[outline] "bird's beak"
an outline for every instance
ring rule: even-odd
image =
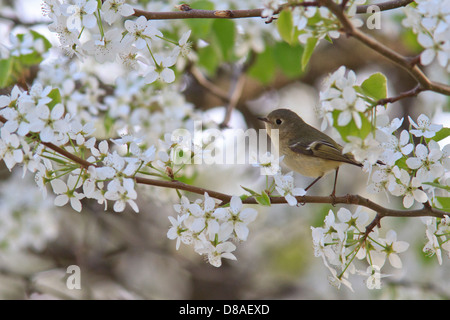
[[[267,123],[271,123],[270,122],[267,118],[258,117],[257,119]]]

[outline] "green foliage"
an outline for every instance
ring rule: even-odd
[[[314,38],[309,38],[307,41],[301,60],[302,71],[303,69],[304,71],[306,67],[318,42],[318,39]]]
[[[303,47],[297,44],[292,46],[284,42],[276,43],[273,49],[274,57],[277,65],[283,73],[285,75],[290,78],[294,78],[300,76],[302,72],[301,58],[304,50]]]
[[[222,59],[227,61],[232,58],[233,48],[235,40],[235,25],[234,21],[227,19],[215,19],[212,24],[212,30],[215,36],[215,42],[219,49],[220,54],[221,52]]]
[[[198,38],[206,38],[210,32],[212,23],[213,23],[213,19],[187,19],[186,22],[191,30],[193,35]],[[206,10],[214,10],[214,6],[213,2],[200,0],[190,3],[190,7],[193,9]]]
[[[0,88],[6,87],[18,82],[18,81],[31,66],[38,64],[42,62],[43,58],[42,54],[49,50],[51,47],[51,43],[43,36],[35,31],[31,30],[29,31],[32,36],[34,41],[41,40],[43,45],[43,52],[39,52],[35,49],[30,53],[17,56],[11,56],[7,58],[0,60]],[[19,41],[23,41],[25,36],[24,34],[18,34],[17,37]]]
[[[379,73],[373,74],[361,84],[361,88],[363,93],[368,97],[376,101],[387,98],[387,80],[385,74]]]
[[[293,44],[295,40],[296,42],[293,20],[292,11],[290,10],[283,10],[279,15],[279,16],[277,20],[277,28],[280,35],[283,40],[290,44]]]
[[[53,100],[49,103],[48,104],[49,109],[52,110],[55,105],[62,102],[61,97],[61,96],[60,92],[58,88],[53,88],[47,96]]]
[[[445,212],[450,212],[450,197],[443,197],[437,196],[436,198],[442,206],[442,210],[447,211]]]
[[[358,128],[353,118],[346,126],[341,126],[337,125],[335,127],[340,134],[342,139],[346,142],[349,142],[348,137],[351,136],[358,137],[362,139],[366,138],[369,133],[372,132],[372,124],[363,113],[360,113],[361,121],[361,128]],[[339,115],[342,111],[338,110],[333,110],[332,114],[334,123],[337,123]]]
[[[267,84],[271,82],[275,75],[276,67],[276,61],[275,63],[273,48],[269,46],[266,46],[265,50],[261,53],[257,55],[256,59],[252,66],[249,69],[248,74],[252,77],[258,80],[263,84]]]
[[[12,57],[9,58],[0,60],[0,88],[2,88],[8,86],[9,84],[8,80],[12,71],[12,61],[13,61]]]
[[[442,140],[450,136],[450,128],[446,127],[444,127],[439,131],[437,132],[435,136],[430,139],[431,140],[433,140],[437,142]]]

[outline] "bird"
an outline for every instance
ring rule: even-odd
[[[336,190],[336,185],[340,166],[345,163],[360,167],[364,166],[355,159],[353,155],[349,153],[343,153],[343,147],[326,134],[308,124],[292,110],[281,108],[271,112],[265,117],[257,118],[265,123],[266,130],[275,146],[279,149],[279,154],[284,156],[284,162],[290,169],[299,173],[304,176],[316,178],[313,182],[305,188],[305,192],[309,189],[326,174],[335,170],[335,179],[331,197],[335,198]],[[278,130],[278,139],[272,138],[273,130]],[[275,144],[278,140],[278,145]]]

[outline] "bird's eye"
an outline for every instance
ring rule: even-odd
[[[276,124],[279,125],[283,122],[282,121],[281,119],[276,119]]]

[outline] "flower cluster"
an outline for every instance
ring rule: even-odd
[[[45,14],[53,21],[48,29],[58,34],[62,48],[70,55],[76,54],[80,58],[92,55],[99,63],[114,62],[117,58],[126,66],[136,70],[140,70],[147,84],[159,80],[171,84],[175,79],[175,73],[171,68],[175,64],[180,53],[186,53],[190,31],[186,32],[178,42],[164,38],[163,33],[155,27],[153,23],[142,16],[134,20],[130,19],[126,20],[123,26],[119,26],[119,21],[134,14],[134,9],[122,0],[106,0],[101,4],[95,0],[77,0],[73,1],[65,0],[45,0],[43,9]],[[155,44],[158,40],[173,45],[173,49],[167,52]]]
[[[18,87],[14,87],[10,95],[0,96],[0,113],[2,125],[0,131],[0,157],[10,171],[17,165],[23,166],[23,176],[28,171],[34,173],[37,182],[43,193],[47,194],[47,184],[51,185],[53,192],[57,195],[54,202],[58,207],[69,203],[74,210],[82,211],[81,200],[85,198],[95,199],[106,208],[108,201],[112,201],[114,211],[122,212],[128,204],[134,211],[138,212],[136,187],[134,178],[137,173],[149,173],[165,176],[174,168],[174,151],[178,146],[177,141],[162,142],[158,152],[155,146],[162,132],[170,128],[162,127],[158,137],[149,137],[145,140],[131,135],[126,135],[119,139],[112,139],[112,146],[105,140],[98,142],[93,135],[97,124],[93,121],[83,124],[68,113],[62,103],[55,103],[54,99],[48,95],[56,89],[49,86],[44,87],[37,81],[29,91],[21,91]],[[86,159],[91,165],[87,166],[79,161],[67,158],[60,152],[54,152],[57,147],[61,148],[82,160]],[[172,124],[179,125],[173,116]],[[187,120],[186,113],[178,113],[178,117],[184,115]],[[171,111],[168,104],[166,110]],[[140,123],[141,130],[145,127]],[[159,134],[156,129],[153,134]],[[133,131],[133,126],[128,129]]]
[[[329,279],[333,285],[340,287],[342,284],[352,289],[352,285],[348,279],[350,274],[359,274],[367,277],[366,284],[369,289],[379,289],[381,286],[381,270],[387,259],[393,268],[402,268],[402,263],[398,254],[407,250],[410,245],[406,242],[397,240],[397,236],[395,230],[389,230],[383,238],[378,235],[378,229],[366,236],[365,231],[365,227],[369,218],[368,214],[359,207],[354,213],[344,208],[339,209],[336,215],[331,209],[324,220],[324,226],[320,227],[311,227],[314,247],[314,252],[316,257],[321,257],[325,265],[329,270],[331,274]],[[357,269],[357,260],[366,260],[369,266],[364,270]]]
[[[238,196],[233,196],[228,207],[217,207],[215,200],[205,193],[204,198],[191,202],[184,196],[181,197],[179,204],[174,205],[174,210],[178,213],[177,218],[168,217],[172,225],[167,234],[168,238],[173,240],[176,239],[176,249],[178,250],[181,242],[188,245],[192,245],[195,251],[201,255],[205,255],[209,263],[216,267],[222,266],[222,258],[237,260],[232,252],[237,248],[231,240],[242,241],[246,241],[249,233],[248,224],[254,221],[257,215],[257,211],[252,208],[243,208],[242,200]]]
[[[438,0],[418,0],[416,6],[408,6],[403,9],[406,17],[403,21],[403,25],[407,27],[412,28],[413,32],[417,34],[417,40],[424,50],[421,54],[421,63],[424,65],[429,65],[436,59],[441,67],[446,68],[449,73],[450,71],[450,9],[450,1],[446,0],[442,1]]]
[[[391,193],[393,195],[403,197],[403,205],[407,208],[411,207],[415,201],[422,203],[432,200],[435,204],[435,194],[437,189],[441,189],[440,185],[445,185],[446,174],[450,169],[450,145],[442,146],[432,139],[435,135],[443,126],[432,124],[426,116],[422,114],[418,118],[419,125],[409,118],[411,128],[409,131],[403,130],[398,138],[393,134],[402,123],[403,119],[396,119],[388,126],[378,128],[378,140],[384,152],[380,156],[384,163],[379,164],[377,170],[373,173],[368,189],[371,192],[378,192],[382,191]],[[414,146],[411,142],[413,136],[423,138],[425,133],[430,140],[427,142],[423,141]]]
[[[293,5],[290,9],[292,12],[294,25],[299,33],[298,39],[301,44],[306,44],[310,38],[315,43],[325,38],[339,38],[341,25],[337,18],[331,13],[329,9],[325,7],[309,6],[302,6],[301,3],[298,5]],[[272,0],[264,1],[264,9],[260,15],[268,21],[272,21],[275,14],[279,11],[281,3],[278,1]],[[357,27],[362,26],[362,21],[356,18],[355,17],[357,5],[365,3],[365,0],[351,0],[346,2],[346,12],[352,24]],[[342,3],[342,1],[337,1],[338,5]]]
[[[341,66],[338,70],[331,74],[324,82],[324,89],[320,93],[321,108],[319,112],[324,118],[321,129],[324,130],[328,123],[333,124],[332,112],[338,109],[337,126],[346,126],[353,120],[357,127],[360,129],[362,125],[361,114],[365,112],[368,106],[366,102],[356,90],[356,74],[351,70],[347,71],[345,67]]]
[[[403,198],[403,205],[407,208],[411,207],[415,201],[422,203],[430,200],[434,203],[436,189],[445,190],[446,174],[450,169],[449,157],[450,145],[442,146],[438,142],[441,138],[435,136],[444,126],[432,124],[429,118],[423,114],[418,117],[416,122],[409,116],[410,129],[397,132],[403,123],[404,119],[394,119],[390,121],[387,115],[374,112],[373,98],[365,94],[363,87],[364,83],[360,86],[356,84],[356,74],[352,71],[346,71],[345,67],[341,67],[324,81],[324,90],[319,93],[321,102],[319,113],[323,118],[322,129],[336,121],[335,126],[346,141],[343,149],[344,153],[352,153],[357,161],[363,163],[366,171],[372,172],[372,167],[376,164],[376,169],[371,176],[368,188],[369,192],[378,192],[383,191]],[[413,143],[413,138],[421,139],[415,146]]]
[[[427,242],[424,247],[423,250],[425,253],[431,256],[435,254],[437,258],[440,265],[442,264],[442,250],[446,251],[449,258],[450,258],[450,244],[448,240],[448,236],[450,235],[450,220],[449,216],[445,216],[445,217],[441,219],[430,217],[422,218],[422,220],[426,226],[426,234]]]

